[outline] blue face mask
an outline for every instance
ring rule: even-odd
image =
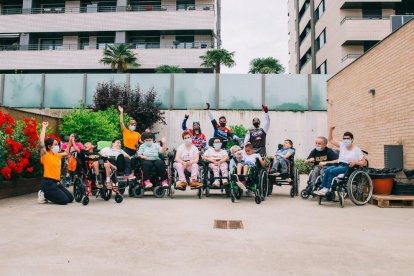
[[[187,145],[191,144],[192,143],[192,139],[190,138],[186,138],[188,139],[184,139],[184,143]]]
[[[151,147],[153,143],[152,141],[145,141],[145,145],[149,147]]]
[[[135,131],[136,127],[135,125],[130,125],[129,128],[129,130],[134,131]]]
[[[351,146],[352,144],[352,140],[349,140],[345,139],[344,141],[343,139],[343,144],[347,147]]]
[[[52,151],[55,153],[58,153],[60,149],[58,145],[52,147]]]
[[[322,151],[322,148],[319,146],[318,146],[314,148],[318,151]]]
[[[222,147],[222,143],[214,143],[213,146],[215,149],[220,149]]]

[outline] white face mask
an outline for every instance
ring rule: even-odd
[[[52,147],[52,152],[57,153],[60,151],[60,147],[57,145],[56,145]]]
[[[192,139],[190,138],[186,138],[188,139],[184,139],[184,143],[187,145],[191,144],[192,143]]]
[[[222,147],[222,143],[214,143],[213,146],[215,149],[220,149]]]
[[[135,125],[130,125],[129,128],[129,130],[134,131],[135,131],[136,127]]]
[[[343,142],[343,144],[347,147],[351,146],[352,144],[352,140],[350,140],[344,139]]]

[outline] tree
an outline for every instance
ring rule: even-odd
[[[224,49],[214,49],[216,50],[211,50],[207,51],[205,55],[200,57],[203,61],[201,65],[202,66],[209,68],[213,68],[218,75],[220,72],[220,68],[221,64],[222,64],[229,68],[234,66],[235,65],[234,56],[235,52],[230,52]]]
[[[285,68],[281,65],[279,60],[272,57],[267,57],[269,58],[256,58],[252,60],[251,59],[249,73],[256,74],[280,74],[285,72]]]
[[[151,128],[158,122],[165,124],[164,112],[160,110],[161,103],[157,99],[157,92],[152,88],[146,92],[142,91],[138,85],[133,89],[126,85],[116,84],[112,80],[111,82],[99,83],[94,96],[94,106],[92,107],[94,111],[102,110],[106,110],[110,108],[117,108],[118,104],[124,106],[124,112],[137,121],[137,129],[141,132],[147,128]]]
[[[107,47],[103,53],[104,56],[99,62],[106,65],[110,64],[113,71],[117,70],[117,73],[122,73],[126,71],[131,67],[138,67],[141,65],[137,62],[137,58],[131,49],[132,45],[128,44],[128,45],[124,44],[120,44],[117,46],[107,45]]]
[[[183,69],[177,66],[163,65],[161,65],[156,68],[155,67],[155,72],[158,73],[184,73],[187,72]]]

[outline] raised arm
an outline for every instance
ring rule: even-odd
[[[45,141],[46,131],[48,124],[48,122],[43,122],[41,132],[39,137],[40,147],[40,153],[42,156],[46,154]]]
[[[265,112],[264,117],[264,124],[263,129],[267,134],[270,127],[270,117],[268,111],[268,107],[264,105],[262,105],[264,112]]]
[[[329,130],[328,141],[333,145],[339,148],[340,146],[340,142],[339,142],[333,138],[333,132],[335,128],[335,126],[331,126]]]
[[[120,119],[120,124],[122,132],[125,128],[126,128],[124,123],[123,116],[123,107],[119,105],[118,108],[118,109],[120,113],[119,117]]]
[[[162,146],[161,152],[159,153],[165,154],[167,150],[166,139],[164,136],[162,139],[161,137],[161,141],[163,145]]]
[[[244,145],[245,145],[249,142],[250,138],[250,132],[249,130],[246,134],[246,135],[244,139]]]
[[[182,126],[182,130],[185,131],[187,130],[187,128],[186,124],[189,117],[189,115],[185,114],[184,121],[183,119]]]

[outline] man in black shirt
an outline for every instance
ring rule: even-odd
[[[331,149],[327,147],[327,138],[323,137],[324,136],[320,136],[316,138],[315,143],[316,147],[312,150],[308,157],[305,161],[305,163],[314,163],[314,167],[311,176],[311,182],[314,186],[316,180],[318,176],[323,174],[323,169],[325,162],[336,160],[338,159],[338,154],[336,153]],[[321,164],[319,163],[324,162]]]

